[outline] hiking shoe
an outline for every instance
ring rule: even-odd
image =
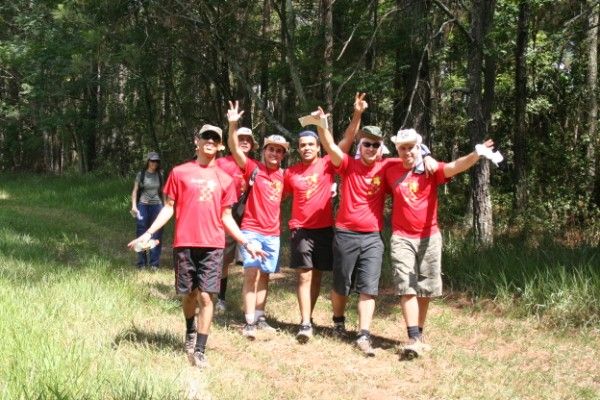
[[[194,353],[196,341],[197,333],[195,332],[191,332],[193,333],[186,333],[184,347],[187,354],[190,355]]]
[[[408,343],[404,345],[403,350],[401,354],[401,359],[406,360],[411,360],[423,356],[424,353],[431,350],[431,346],[425,343],[419,338],[411,338]]]
[[[217,299],[217,301],[215,305],[215,311],[217,314],[221,314],[226,312],[227,310],[227,308],[225,300],[221,299]]]
[[[249,340],[253,340],[256,338],[256,334],[257,328],[256,324],[246,324],[243,329],[242,332],[243,336],[249,339]]]
[[[297,341],[302,344],[308,342],[313,335],[313,330],[311,325],[301,325],[298,332],[296,336]]]
[[[337,338],[339,339],[343,339],[347,338],[348,335],[345,327],[345,323],[343,322],[335,322],[332,331],[332,335]]]
[[[197,351],[194,352],[188,355],[188,358],[192,366],[194,366],[200,368],[200,369],[205,368],[208,366],[208,361],[204,353]]]
[[[257,319],[256,324],[256,328],[263,331],[268,332],[275,332],[278,330],[268,324],[265,317],[263,316],[262,316]]]
[[[372,346],[370,337],[365,335],[361,335],[363,336],[358,337],[355,343],[359,350],[361,350],[365,356],[369,357],[373,357],[375,356],[375,352]]]

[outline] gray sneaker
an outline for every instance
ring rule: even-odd
[[[188,358],[192,366],[198,367],[198,368],[202,369],[207,367],[208,365],[208,361],[204,353],[198,352],[200,351],[196,351],[188,355]]]
[[[257,319],[256,324],[256,328],[259,330],[267,332],[275,332],[278,330],[277,329],[269,325],[264,316],[262,316]]]
[[[301,325],[298,332],[296,336],[297,341],[302,344],[307,343],[313,335],[313,330],[311,325]]]
[[[242,331],[242,335],[250,340],[252,340],[256,339],[256,333],[257,329],[256,324],[246,324],[243,329]]]
[[[198,333],[195,332],[191,333],[186,333],[184,347],[187,354],[190,355],[194,353],[197,335],[197,334]]]
[[[373,357],[375,356],[375,352],[372,346],[371,341],[369,337],[365,335],[361,335],[355,342],[355,343],[359,350],[360,350],[368,357]]]
[[[217,299],[217,301],[215,305],[215,311],[217,314],[221,314],[226,312],[227,310],[227,306],[225,300],[219,299]]]
[[[411,360],[423,356],[425,352],[431,350],[431,346],[425,343],[419,338],[411,338],[408,343],[404,345],[400,358],[403,360]]]

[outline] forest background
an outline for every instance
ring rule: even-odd
[[[251,126],[258,138],[277,132],[292,140],[300,127],[296,119],[321,105],[331,113],[335,134],[339,137],[350,117],[354,92],[367,92],[370,107],[362,123],[381,126],[389,137],[400,128],[416,127],[439,160],[449,160],[470,150],[484,138],[492,137],[507,159],[500,171],[490,174],[490,163],[481,163],[455,187],[448,219],[468,221],[479,243],[492,243],[495,230],[540,228],[549,233],[578,230],[582,239],[598,241],[598,230],[581,234],[587,228],[597,226],[600,197],[597,94],[598,2],[577,0],[533,0],[443,1],[439,0],[201,1],[13,1],[0,5],[0,170],[57,173],[88,173],[128,176],[140,168],[147,150],[160,151],[167,169],[192,155],[191,138],[193,129],[207,122],[226,128],[225,109],[229,99],[239,99],[246,112],[243,125]]]

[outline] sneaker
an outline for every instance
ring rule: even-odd
[[[150,271],[154,273],[154,272],[158,272],[159,267],[155,265],[154,265],[150,267]]]
[[[208,361],[204,353],[197,351],[192,352],[194,353],[188,354],[188,358],[192,366],[194,366],[200,368],[200,369],[205,368],[208,366]]]
[[[256,324],[256,328],[263,331],[270,332],[275,332],[278,330],[277,329],[269,325],[264,316],[262,316],[257,319]]]
[[[243,329],[242,332],[243,336],[249,339],[250,340],[254,340],[256,337],[256,332],[257,328],[256,324],[246,324]]]
[[[347,338],[348,335],[345,327],[345,323],[343,322],[335,322],[333,328],[332,332],[333,336],[339,338],[339,339],[343,339]]]
[[[308,342],[313,335],[313,330],[311,325],[301,325],[298,332],[296,336],[297,341],[302,344]]]
[[[419,338],[411,338],[408,343],[404,345],[403,350],[401,354],[401,359],[406,360],[411,360],[423,356],[424,353],[431,350],[431,346],[423,342],[423,340]]]
[[[217,301],[215,305],[215,311],[217,314],[221,314],[226,312],[227,310],[227,308],[225,300],[221,299],[217,299]]]
[[[369,336],[363,335],[359,337],[358,337],[356,341],[355,342],[358,349],[362,351],[367,357],[373,357],[375,356],[375,352],[372,346],[370,337]]]
[[[195,332],[191,333],[186,333],[184,347],[187,354],[190,355],[194,353],[196,341],[197,334],[198,333]]]

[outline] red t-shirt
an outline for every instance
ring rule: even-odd
[[[322,158],[318,158],[313,164],[307,165],[301,162],[285,170],[284,175],[284,194],[293,194],[291,217],[289,221],[289,229],[301,228],[314,229],[333,226],[333,218],[331,192],[331,187],[334,182],[334,174],[335,170],[333,164],[331,164],[329,156]]]
[[[232,155],[223,157],[216,159],[216,165],[232,177],[234,182],[237,198],[238,199],[245,190],[247,186],[247,182],[244,176],[243,172],[236,162]]]
[[[414,174],[411,169],[407,169],[401,164],[388,169],[385,174],[385,181],[387,189],[391,192],[393,197],[392,220],[392,234],[415,238],[424,238],[429,237],[439,232],[437,221],[437,209],[438,204],[437,187],[451,180],[444,176],[445,163],[440,162],[436,173],[429,177],[424,174]]]
[[[251,159],[247,159],[244,174],[244,178],[248,181],[251,176],[253,170],[258,166],[259,169],[256,175],[254,184],[248,198],[242,222],[242,229],[252,231],[267,236],[278,236],[280,233],[280,207],[283,191],[283,172],[282,168],[270,169],[263,164]]]
[[[369,166],[365,165],[361,160],[352,158],[345,154],[342,163],[336,170],[342,177],[341,186],[341,197],[336,220],[336,227],[341,229],[359,232],[377,232],[383,229],[383,211],[386,192],[383,179],[385,169],[400,162],[398,158],[389,158],[378,161]]]
[[[215,166],[200,166],[195,160],[174,167],[165,183],[164,194],[175,201],[175,232],[173,247],[224,248],[225,242],[224,229],[221,218],[223,209],[230,206],[236,201],[235,190],[232,178]]]

